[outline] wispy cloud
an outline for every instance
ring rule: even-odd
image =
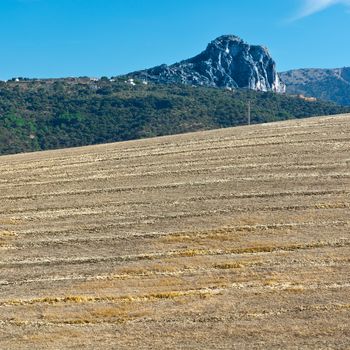
[[[350,0],[304,0],[304,3],[301,9],[297,15],[290,20],[293,21],[312,15],[316,13],[324,10],[332,6],[337,5],[343,5],[349,8],[350,10]]]

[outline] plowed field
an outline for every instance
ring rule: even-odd
[[[308,349],[350,349],[350,115],[344,115],[217,130],[137,141],[0,157],[0,349]]]

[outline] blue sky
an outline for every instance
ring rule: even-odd
[[[0,0],[0,31],[1,35],[0,80],[18,76],[32,77],[95,76],[112,76],[164,63],[170,64],[197,54],[205,48],[208,42],[223,34],[235,34],[252,44],[261,44],[267,46],[276,61],[280,71],[294,68],[311,67],[329,68],[334,67],[350,66],[350,0]]]

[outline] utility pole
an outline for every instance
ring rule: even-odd
[[[251,101],[248,101],[247,110],[247,124],[250,125],[251,123]]]

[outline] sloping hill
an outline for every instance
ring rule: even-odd
[[[340,105],[350,105],[350,67],[343,67],[345,68],[331,69],[301,69],[293,70],[281,73],[281,77],[283,81],[287,86],[287,93],[294,94],[303,94],[309,97],[315,97],[327,101],[332,101]]]
[[[211,88],[153,84],[145,85],[140,82],[126,83],[123,79],[114,81],[104,78],[96,81],[88,78],[11,81],[0,85],[0,154],[5,154],[53,149],[128,140],[241,125],[246,124],[247,104],[250,100],[252,108],[252,123],[257,123],[321,115],[337,114],[350,112],[350,108],[344,108],[328,102],[308,102],[301,99],[270,93],[240,90],[234,92]]]
[[[350,114],[336,117],[314,118],[104,145],[1,157],[0,162],[0,326],[0,349],[199,349],[332,349],[347,349],[350,341],[346,326],[350,317],[349,299],[350,187]]]

